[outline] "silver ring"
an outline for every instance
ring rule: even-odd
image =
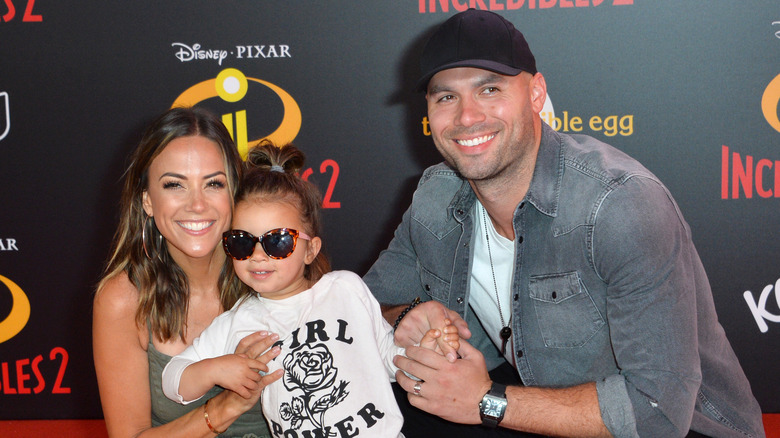
[[[414,395],[422,397],[421,396],[421,386],[422,382],[420,381],[419,381],[415,383],[413,390]]]

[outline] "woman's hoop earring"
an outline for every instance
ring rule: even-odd
[[[152,217],[147,215],[144,220],[144,222],[142,228],[142,245],[145,256],[146,255],[147,259],[151,260],[152,259],[149,254],[147,248],[146,243],[145,232],[149,218]],[[160,255],[160,251],[158,248],[157,258],[161,260],[162,262]],[[160,237],[160,246],[161,248],[163,238],[161,234]]]
[[[147,259],[151,260],[151,257],[149,256],[146,244],[145,232],[148,220],[150,216],[147,215],[144,220],[142,228],[142,244],[143,250],[147,258]]]

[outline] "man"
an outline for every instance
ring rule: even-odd
[[[711,290],[688,227],[670,193],[653,174],[625,154],[588,136],[559,134],[539,119],[546,97],[546,83],[522,34],[498,14],[470,9],[451,17],[434,33],[422,53],[420,89],[425,90],[433,142],[447,163],[427,168],[392,242],[364,278],[380,302],[397,304],[385,309],[389,323],[399,322],[395,340],[406,345],[408,358],[396,357],[397,366],[423,380],[415,381],[399,371],[397,379],[412,405],[451,422],[483,425],[557,436],[764,436],[761,413],[747,380],[717,320]],[[428,327],[437,327],[445,316],[460,320],[464,337],[457,361],[413,346]],[[506,360],[521,378],[517,383],[504,388],[487,373]],[[410,437],[416,428],[411,420],[403,432]],[[418,295],[425,303],[406,307]]]

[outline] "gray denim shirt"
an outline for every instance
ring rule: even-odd
[[[564,387],[596,381],[602,420],[615,437],[651,436],[662,437],[684,436],[691,430],[717,437],[764,436],[761,413],[745,376],[717,318],[709,282],[691,239],[691,232],[669,191],[653,174],[623,152],[587,136],[559,134],[545,124],[531,186],[514,214],[516,260],[512,288],[512,330],[517,370],[525,386]],[[470,342],[482,351],[490,367],[497,365],[497,351],[468,307],[474,221],[472,214],[476,197],[468,183],[444,163],[426,169],[391,243],[364,278],[380,302],[391,304],[409,303],[415,296],[439,301],[465,318],[474,334]]]

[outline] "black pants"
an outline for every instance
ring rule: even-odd
[[[492,429],[481,425],[465,425],[453,423],[439,418],[414,407],[408,402],[407,393],[396,382],[392,386],[404,420],[402,431],[406,438],[435,438],[439,437],[456,438],[460,437],[469,438],[492,437],[540,437],[540,435],[514,431],[501,428]],[[509,385],[519,385],[519,377],[513,367],[506,363],[489,372],[493,381]]]
[[[396,383],[392,383],[393,390],[404,419],[402,431],[406,438],[435,438],[440,437],[455,438],[462,437],[466,438],[527,437],[543,437],[540,435],[524,432],[511,431],[500,427],[495,429],[489,428],[479,425],[465,425],[453,423],[439,418],[414,407],[408,402],[407,393]],[[521,385],[520,380],[514,368],[509,363],[505,363],[489,373],[492,380],[501,383],[509,385]],[[707,438],[707,436],[691,431],[686,438]]]

